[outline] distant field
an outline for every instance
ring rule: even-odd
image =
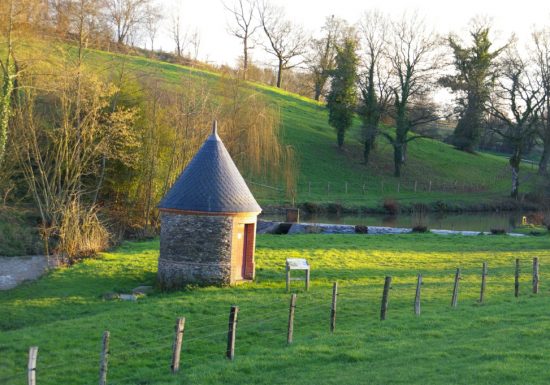
[[[549,236],[516,238],[505,236],[440,236],[425,234],[421,235],[381,236],[344,235],[259,236],[257,252],[257,282],[229,288],[197,288],[171,293],[155,293],[134,303],[101,300],[102,294],[113,291],[128,292],[139,284],[154,284],[159,241],[131,243],[70,268],[61,269],[38,281],[8,292],[0,292],[0,383],[7,385],[26,384],[27,348],[32,345],[39,345],[38,384],[45,385],[97,383],[99,355],[103,330],[111,330],[111,342],[108,384],[119,384],[486,384],[547,384],[550,330],[548,302],[550,295],[550,240]],[[296,282],[297,298],[294,343],[290,346],[285,345],[289,295],[284,291],[284,260],[289,257],[307,258],[312,266],[312,289],[306,294]],[[187,317],[180,374],[171,375],[169,367],[175,318]],[[224,359],[229,306],[240,305],[235,362]],[[336,332],[332,335],[328,331],[332,283],[336,280],[340,285]],[[387,321],[379,322],[380,300],[385,275],[393,276]],[[540,258],[541,288],[539,295],[531,294],[531,262],[534,255]],[[413,315],[415,280],[418,273],[424,274],[421,317]],[[484,260],[489,264],[486,304],[478,304],[481,265]],[[462,269],[457,309],[450,308],[453,278],[456,266]],[[520,297],[514,298],[514,258],[521,259]]]
[[[338,203],[345,206],[380,207],[384,198],[393,198],[405,203],[418,202],[431,203],[439,201],[449,204],[464,204],[468,205],[490,203],[507,198],[510,186],[510,174],[506,157],[488,154],[473,155],[457,151],[450,146],[438,141],[426,139],[411,142],[408,151],[408,158],[400,180],[393,177],[393,156],[391,146],[381,137],[372,156],[372,162],[368,167],[363,164],[360,137],[360,122],[357,118],[351,131],[347,133],[344,151],[337,150],[334,130],[327,124],[327,112],[324,106],[310,99],[261,84],[249,83],[250,89],[265,94],[269,101],[278,107],[281,113],[284,142],[294,147],[297,155],[296,166],[299,170],[297,202]],[[87,49],[85,58],[90,67],[107,76],[122,66],[137,77],[150,77],[165,80],[168,87],[181,83],[184,78],[194,81],[205,81],[214,91],[220,79],[220,74],[157,61],[141,57],[135,57]],[[255,194],[263,204],[274,204],[289,203],[284,192],[250,183]],[[56,45],[44,45],[41,41],[21,45],[21,57],[26,52],[35,58],[41,50],[43,58],[54,57]],[[536,178],[531,166],[527,164],[522,173],[523,192],[535,183]]]

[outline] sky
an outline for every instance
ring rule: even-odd
[[[332,15],[343,18],[352,24],[356,22],[365,11],[376,9],[397,18],[405,12],[418,12],[435,32],[446,35],[451,31],[462,35],[466,33],[469,21],[476,16],[489,17],[492,21],[497,37],[504,41],[514,32],[521,43],[528,40],[533,26],[550,26],[550,1],[532,0],[501,1],[487,0],[435,1],[423,0],[270,0],[275,5],[283,7],[286,11],[286,17],[294,22],[302,25],[311,34],[319,34],[326,17]],[[191,31],[198,30],[201,38],[198,59],[215,64],[227,64],[233,66],[237,63],[241,50],[240,40],[230,35],[227,29],[229,15],[221,0],[157,0],[169,17],[179,11],[183,28]],[[164,20],[156,46],[168,51],[172,50],[174,45],[169,36],[168,22]],[[259,45],[250,53],[258,65],[270,65],[270,58]],[[229,5],[234,0],[225,0]]]

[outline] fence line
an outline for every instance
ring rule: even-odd
[[[140,354],[164,350],[170,357],[171,363],[165,363],[174,374],[181,367],[189,367],[190,362],[204,361],[204,355],[197,357],[189,357],[189,343],[193,341],[212,341],[212,337],[227,335],[226,357],[232,361],[235,357],[240,335],[259,332],[261,337],[266,333],[280,334],[283,341],[285,331],[287,344],[295,343],[293,336],[296,329],[300,330],[309,328],[304,322],[310,321],[310,317],[316,316],[314,322],[327,323],[327,333],[331,334],[335,332],[336,303],[346,303],[357,302],[357,298],[344,298],[358,292],[365,293],[367,285],[340,286],[345,290],[339,290],[337,282],[333,282],[332,291],[324,287],[322,292],[298,292],[291,295],[290,307],[288,304],[288,296],[285,295],[286,301],[278,298],[268,302],[281,304],[281,308],[265,313],[261,313],[261,318],[245,317],[243,322],[239,323],[237,317],[239,306],[232,306],[227,330],[183,339],[184,318],[178,318],[175,331],[170,334],[174,340],[172,347],[168,341],[146,347],[142,346],[148,339],[138,342],[138,346],[144,349],[130,350],[125,347],[120,347],[122,352],[115,351],[116,355],[112,355],[110,344],[111,337],[115,341],[118,337],[107,330],[103,334],[100,353],[99,376],[99,384],[104,384],[123,381],[126,379],[109,380],[108,375],[109,364],[116,363],[126,357],[134,357]],[[40,367],[38,357],[38,346],[33,346],[29,349],[27,373],[28,385],[40,385],[40,378],[37,374],[45,374],[49,370],[67,365],[62,364]],[[412,282],[405,285],[392,287],[392,276],[387,275],[380,294],[382,298],[380,313],[380,321],[391,317],[389,308],[391,291],[401,289],[410,291],[413,299],[414,276]],[[534,294],[539,293],[540,275],[539,257],[534,257],[532,263],[532,290]],[[456,271],[452,288],[451,308],[457,307],[459,282],[463,277],[465,271],[458,267]],[[484,261],[482,268],[473,274],[481,280],[481,291],[478,303],[486,302],[485,290],[488,265]],[[422,280],[425,275],[419,274],[416,278],[416,290],[414,297],[414,314],[420,317],[420,287],[427,282]],[[514,280],[509,283],[514,286],[514,296],[519,296],[520,266],[520,258],[515,258]],[[352,311],[345,306],[338,310],[340,320],[357,316],[366,317],[365,312]],[[20,379],[24,372],[24,371],[0,379],[2,383],[16,379]],[[265,328],[261,326],[269,321],[278,321],[280,327]],[[248,310],[256,308],[268,308],[263,300],[263,306],[247,306]],[[205,324],[195,330],[207,328]],[[220,346],[220,354],[215,356],[222,357],[222,350]],[[287,328],[284,324],[287,313]],[[220,341],[214,341],[217,347]]]

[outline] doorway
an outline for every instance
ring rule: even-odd
[[[244,227],[243,252],[242,269],[242,275],[243,279],[254,279],[254,254],[255,232],[255,223],[245,224]]]

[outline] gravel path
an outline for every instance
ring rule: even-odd
[[[44,256],[27,256],[25,257],[0,257],[0,290],[7,290],[15,287],[26,280],[33,280],[38,278],[44,274],[50,267],[55,267],[57,264],[56,260],[52,258],[48,262],[48,258]]]

